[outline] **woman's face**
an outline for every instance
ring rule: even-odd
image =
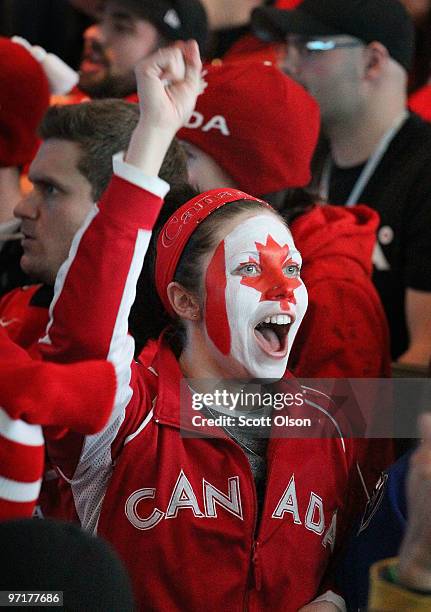
[[[209,255],[204,274],[205,293],[204,314],[204,330],[210,350],[223,371],[229,370],[233,377],[256,378],[278,380],[283,376],[294,338],[306,310],[308,301],[306,289],[300,277],[301,257],[295,246],[290,232],[278,218],[269,212],[262,211],[252,216],[246,214],[230,222],[214,251]]]

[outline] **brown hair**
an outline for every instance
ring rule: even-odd
[[[39,135],[43,140],[54,139],[66,140],[78,144],[82,152],[78,165],[79,172],[88,180],[91,185],[93,199],[97,201],[107,187],[113,173],[112,164],[112,155],[120,151],[126,150],[131,136],[139,120],[139,108],[137,104],[128,103],[122,100],[106,99],[108,100],[95,100],[78,104],[51,107],[45,115],[39,127]],[[167,153],[160,172],[160,177],[172,184],[176,184],[187,181],[186,159],[183,150],[175,139]]]

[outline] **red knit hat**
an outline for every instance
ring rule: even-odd
[[[36,135],[37,128],[43,116],[49,105],[49,85],[43,69],[27,50],[6,38],[0,37],[0,166],[21,166],[31,161],[36,152],[39,140]]]
[[[186,127],[180,130],[178,137],[197,146],[214,159],[235,181],[239,189],[255,195],[263,195],[282,190],[288,187],[299,187],[307,185],[311,178],[310,163],[318,138],[320,117],[317,103],[302,87],[269,62],[245,62],[208,66],[204,78],[208,85],[197,101],[196,108]]]
[[[223,63],[242,62],[247,61],[255,63],[269,62],[276,65],[279,59],[279,55],[284,54],[284,43],[281,47],[280,43],[267,43],[250,34],[246,34],[234,43],[223,57]],[[220,63],[221,59],[214,59],[211,64],[216,65]],[[282,50],[281,54],[279,51],[280,45]]]

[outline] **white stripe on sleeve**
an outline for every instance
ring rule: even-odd
[[[168,183],[159,177],[146,175],[134,166],[124,161],[124,153],[120,152],[113,156],[113,169],[115,175],[153,194],[158,196],[163,199],[169,191],[170,187]]]
[[[44,442],[42,431],[40,425],[31,425],[19,419],[11,419],[5,411],[0,406],[0,435],[13,442],[33,447],[42,446]]]
[[[4,477],[0,477],[0,498],[8,501],[20,503],[21,502],[25,503],[34,501],[38,498],[41,485],[41,479],[31,483],[25,483],[8,479]]]

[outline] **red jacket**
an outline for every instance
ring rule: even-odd
[[[257,507],[255,486],[248,460],[242,449],[220,430],[221,439],[182,437],[180,430],[180,367],[168,346],[161,339],[150,369],[133,361],[133,342],[127,334],[128,311],[134,300],[134,289],[162,200],[115,176],[86,232],[77,236],[68,261],[57,280],[55,302],[48,343],[41,348],[46,359],[105,358],[116,364],[119,388],[110,422],[101,434],[85,438],[49,442],[51,457],[71,486],[77,515],[85,528],[97,531],[111,541],[123,558],[132,578],[140,610],[233,610],[296,610],[327,589],[326,577],[333,551],[340,545],[351,522],[351,513],[360,510],[355,444],[339,436],[319,439],[271,439],[268,446],[266,495],[262,519],[256,532]],[[337,430],[335,423],[315,400],[305,405],[307,411]],[[76,317],[76,303],[85,317]]]
[[[378,216],[376,212],[364,205],[349,208],[328,205],[316,207],[295,220],[291,227],[295,242],[303,258],[303,266],[301,274],[308,291],[309,301],[308,309],[294,342],[288,366],[298,378],[335,378],[339,379],[358,378],[385,378],[390,376],[390,347],[389,332],[385,315],[380,299],[371,279],[372,269],[372,254],[376,239]],[[372,439],[356,438],[358,452],[367,465],[365,477],[368,491],[372,491],[381,474],[394,460],[394,445],[391,439]],[[348,409],[351,418],[356,417],[355,428],[359,432],[365,423],[358,407],[357,414],[353,415],[352,409]],[[351,393],[347,382],[347,394]]]
[[[33,285],[31,286],[26,286],[15,289],[4,295],[0,300],[0,326],[15,343],[21,347],[26,349],[31,355],[38,356],[37,341],[44,336],[49,317],[48,308],[53,295],[53,290],[49,287],[45,285]]]
[[[181,437],[179,390],[181,375],[178,364],[168,347],[161,341],[150,372],[137,367],[132,385],[138,406],[127,408],[124,425],[130,420],[136,424],[120,432],[124,447],[115,458],[115,469],[104,500],[97,531],[110,540],[125,561],[133,579],[140,609],[187,610],[241,610],[246,600],[250,610],[295,610],[316,597],[325,578],[334,547],[340,545],[358,502],[357,477],[353,445],[342,439],[303,440],[272,439],[268,445],[265,506],[259,528],[256,533],[257,508],[255,486],[247,458],[235,442],[225,436],[220,439],[190,439]],[[322,480],[321,466],[325,465],[325,479]],[[131,414],[139,408],[139,417]]]
[[[390,361],[389,334],[385,315],[379,297],[371,279],[372,267],[372,254],[376,239],[378,216],[376,212],[363,205],[350,208],[327,205],[317,207],[295,220],[291,227],[295,243],[302,256],[303,264],[301,275],[309,293],[309,306],[295,340],[289,360],[288,368],[299,378],[377,378],[390,376]]]

